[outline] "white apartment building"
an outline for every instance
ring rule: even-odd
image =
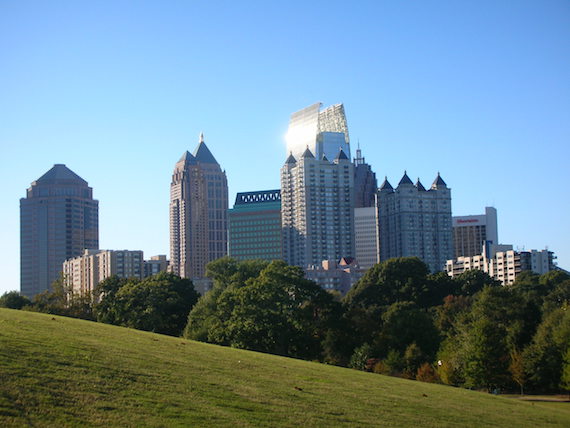
[[[512,249],[512,245],[491,245],[483,247],[483,254],[467,257],[460,257],[454,260],[448,260],[446,264],[446,270],[449,276],[454,277],[468,270],[476,269],[484,271],[493,278],[499,281],[504,285],[509,285],[515,282],[518,275],[524,271],[531,271],[538,274],[544,274],[556,268],[554,261],[555,257],[553,252],[546,250],[516,251]],[[490,248],[488,254],[486,248]]]

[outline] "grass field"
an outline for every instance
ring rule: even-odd
[[[42,314],[0,309],[0,426],[323,426],[416,426],[420,427],[465,426],[525,427],[570,426],[570,403],[560,403],[556,407],[455,388],[410,381],[314,363],[200,343],[102,324]]]

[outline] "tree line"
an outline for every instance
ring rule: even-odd
[[[345,297],[326,291],[313,282],[304,278],[303,270],[280,261],[269,262],[258,260],[239,261],[225,257],[208,264],[206,274],[213,282],[213,289],[200,298],[190,281],[169,273],[162,273],[142,280],[111,277],[101,282],[92,295],[74,295],[60,278],[49,291],[40,294],[30,301],[15,292],[6,293],[0,299],[0,306],[39,311],[87,319],[227,346],[332,364],[389,375],[476,389],[543,392],[570,391],[570,275],[558,270],[540,276],[529,272],[521,273],[513,285],[503,286],[481,271],[472,270],[452,279],[444,273],[430,274],[425,264],[417,258],[397,258],[375,265],[356,283]]]

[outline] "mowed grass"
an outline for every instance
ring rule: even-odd
[[[570,406],[551,407],[455,388],[393,378],[315,363],[211,345],[108,325],[42,314],[0,309],[0,426],[290,426],[415,426],[428,427],[459,426],[496,426],[521,427],[570,426]]]

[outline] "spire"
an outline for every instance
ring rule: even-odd
[[[296,160],[291,151],[290,154],[288,158],[286,159],[285,163],[288,164],[295,164],[296,162]]]
[[[304,158],[315,158],[311,151],[310,150],[308,146],[304,152],[301,157]]]
[[[361,165],[365,163],[365,159],[362,156],[359,141],[358,139],[356,154],[356,156],[354,159],[354,164],[357,165]]]
[[[335,161],[346,160],[348,160],[348,158],[342,149],[340,149],[338,154],[335,159]]]
[[[393,188],[389,182],[388,183],[387,176],[385,176],[385,180],[384,181],[380,187],[379,190],[381,191],[385,190],[389,191],[393,191]]]
[[[408,176],[406,171],[405,171],[403,176],[398,185],[398,187],[402,185],[414,185]]]
[[[424,187],[420,181],[419,176],[415,185],[419,192],[420,191],[426,191],[425,187]]]
[[[438,171],[437,176],[433,183],[431,187],[433,189],[443,188],[447,188],[447,186],[445,182],[441,177],[439,172]]]
[[[324,153],[323,154],[322,159],[323,161],[327,161],[328,163],[328,159]]]
[[[199,144],[196,149],[194,153],[195,160],[201,163],[219,164],[218,163],[204,142],[203,133],[200,133],[200,139]]]

